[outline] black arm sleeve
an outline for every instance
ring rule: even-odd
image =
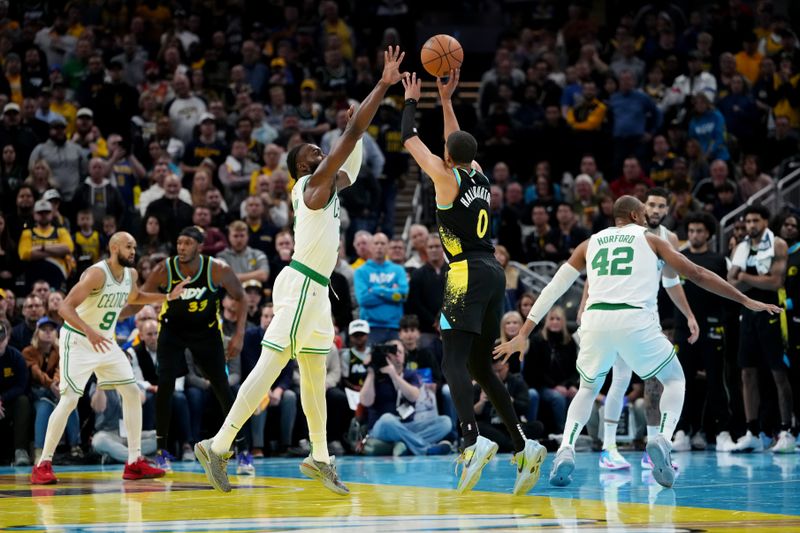
[[[418,135],[418,133],[415,124],[417,101],[413,99],[407,99],[403,111],[401,122],[401,137],[403,142],[413,137]]]

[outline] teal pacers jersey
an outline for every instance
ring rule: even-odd
[[[491,240],[489,222],[490,182],[482,173],[473,169],[453,168],[453,175],[459,186],[458,195],[450,205],[445,206],[437,205],[437,221],[440,237],[449,262],[458,261],[462,253],[479,252],[492,254],[494,250]]]
[[[159,321],[162,327],[168,327],[170,331],[181,336],[191,336],[196,337],[211,332],[220,335],[219,311],[220,307],[220,298],[218,287],[214,286],[212,279],[212,259],[204,255],[199,255],[200,264],[197,272],[185,287],[181,297],[175,300],[163,302],[159,317]],[[178,256],[167,258],[168,281],[166,288],[167,293],[186,278],[181,271]]]

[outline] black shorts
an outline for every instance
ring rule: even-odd
[[[169,327],[162,324],[159,332],[157,348],[158,373],[178,378],[188,373],[185,350],[189,350],[195,363],[207,374],[225,373],[225,356],[221,332],[217,329],[211,333],[198,336],[188,336],[177,333]],[[211,375],[206,377],[211,379]]]
[[[447,272],[440,326],[443,331],[448,329],[466,331],[495,338],[499,338],[505,291],[505,276],[501,266],[493,256],[485,254],[475,254],[451,263]]]
[[[765,366],[773,370],[787,370],[784,360],[784,347],[781,330],[780,317],[776,315],[771,315],[765,312],[757,313],[743,308],[741,312],[738,361],[741,368],[751,368]]]

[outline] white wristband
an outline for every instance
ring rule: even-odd
[[[676,276],[677,277],[667,277],[662,275],[661,283],[664,288],[668,289],[675,286],[680,285],[680,277]]]
[[[353,150],[339,170],[346,173],[350,181],[351,185],[355,182],[359,174],[362,165],[363,155],[363,141],[360,137]]]
[[[527,318],[537,324],[544,318],[554,304],[573,284],[580,274],[577,270],[568,263],[564,263],[556,273],[551,281],[543,290],[539,297],[534,304]]]

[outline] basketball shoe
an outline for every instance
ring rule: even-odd
[[[496,443],[482,436],[478,436],[476,443],[469,447],[465,448],[457,460],[456,469],[460,463],[462,466],[461,474],[457,486],[457,492],[461,494],[472,489],[479,480],[483,469],[492,459],[497,452],[499,447]]]
[[[523,495],[529,492],[534,486],[540,477],[541,467],[547,455],[547,450],[537,442],[531,439],[526,439],[525,444],[525,448],[521,451],[513,455],[512,462],[517,468],[517,475],[513,491],[513,495]]]

